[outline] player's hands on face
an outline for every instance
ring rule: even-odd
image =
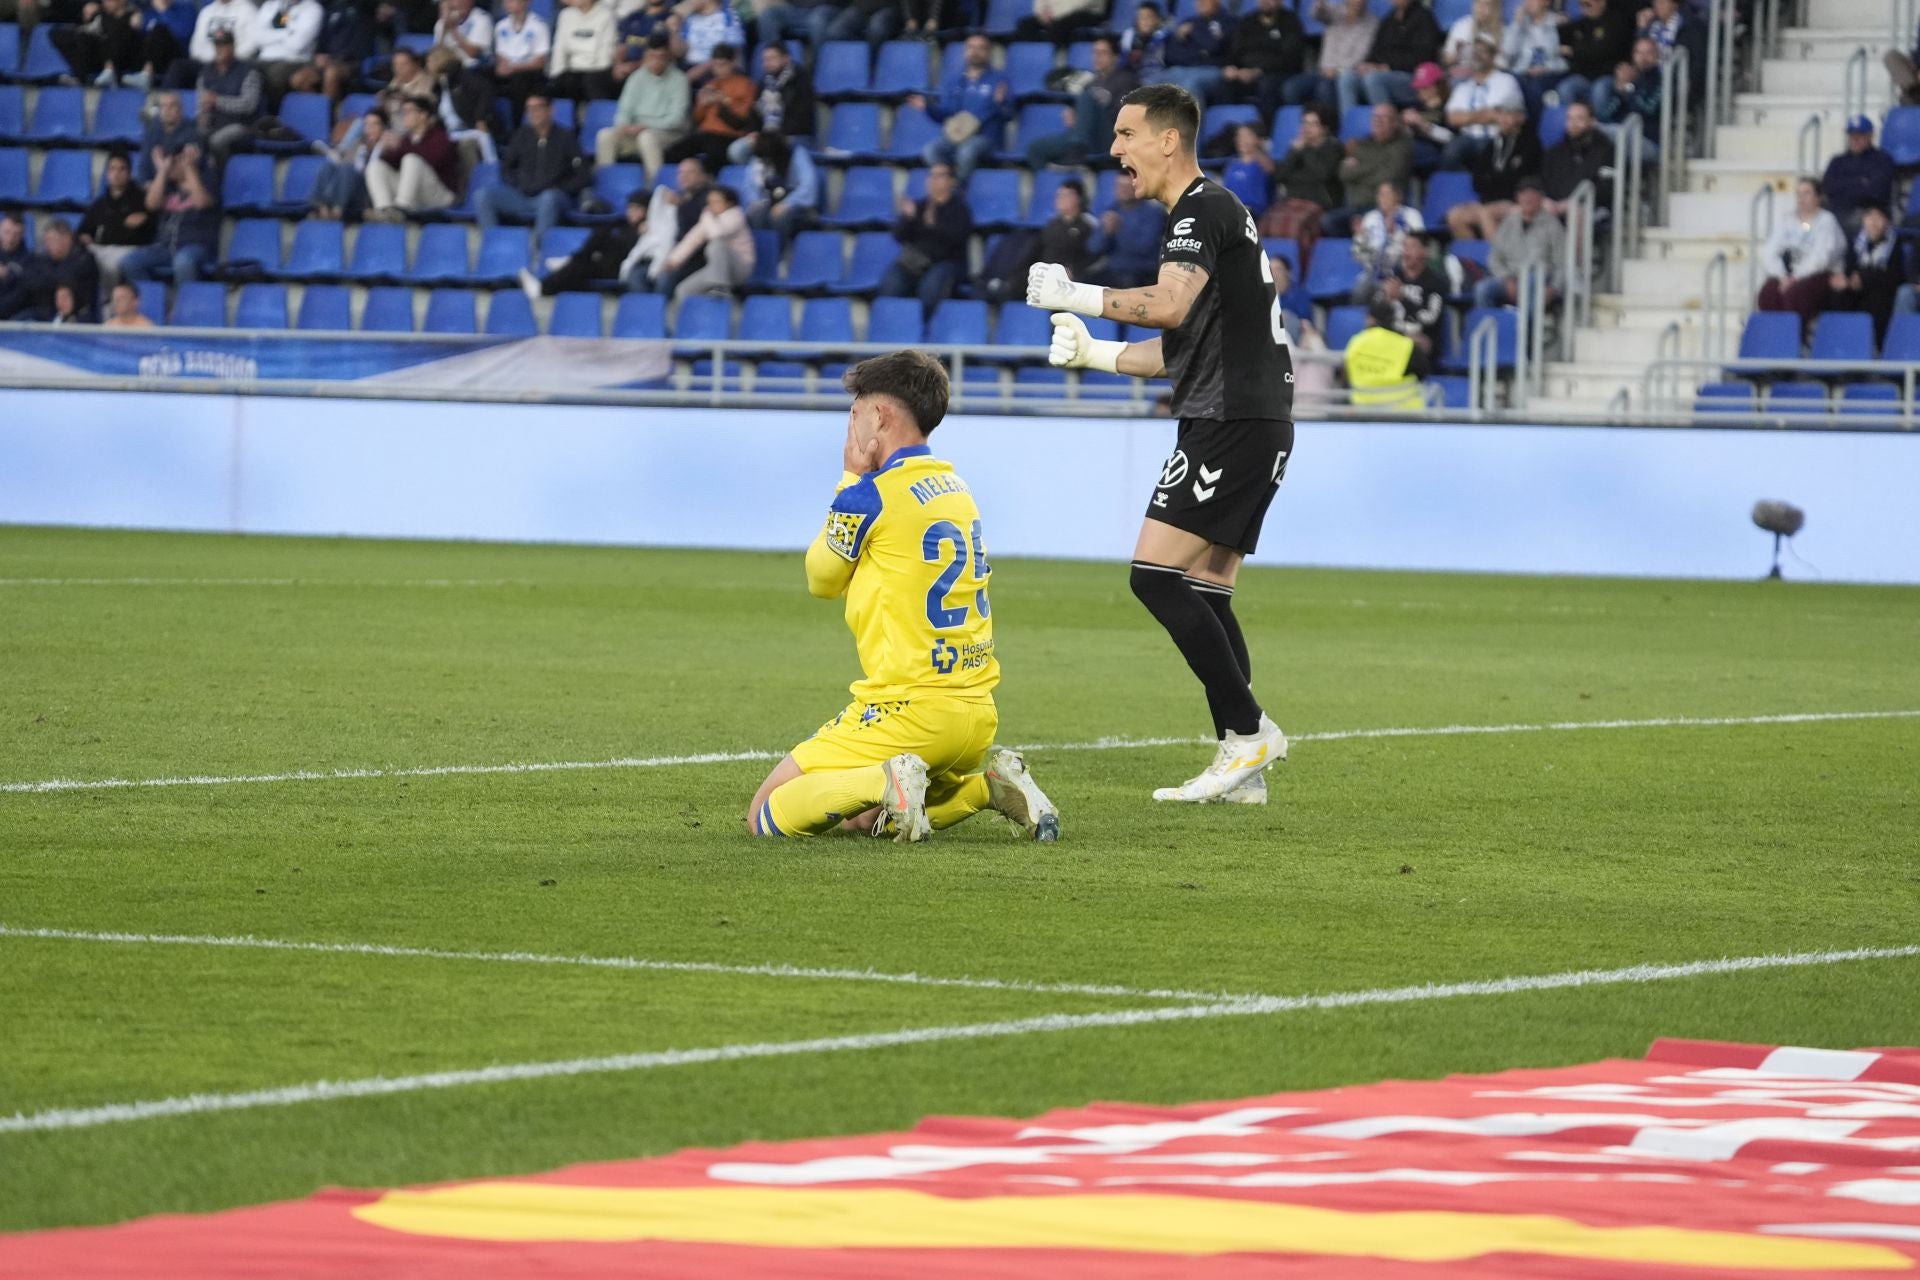
[[[863,441],[854,422],[850,417],[847,435],[843,448],[843,467],[846,472],[863,476],[877,470],[879,466],[878,454],[880,443],[877,435]]]
[[[1084,322],[1077,315],[1067,312],[1056,312],[1051,316],[1052,334],[1048,357],[1050,365],[1060,368],[1085,368],[1092,353],[1092,340]]]

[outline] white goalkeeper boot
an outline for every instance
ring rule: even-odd
[[[1220,743],[1214,761],[1200,774],[1177,787],[1157,789],[1152,795],[1156,801],[1199,803],[1220,800],[1251,779],[1258,778],[1272,762],[1286,759],[1288,747],[1285,735],[1273,721],[1263,714],[1255,733],[1245,735],[1229,732]]]
[[[1268,791],[1265,772],[1261,771],[1245,779],[1233,788],[1209,803],[1221,804],[1262,805],[1268,804]]]
[[[1022,755],[1008,749],[996,747],[989,754],[985,773],[990,795],[989,807],[1009,819],[1029,838],[1041,842],[1057,842],[1060,832],[1058,810],[1034,781]]]
[[[931,826],[926,812],[927,766],[922,758],[912,753],[903,753],[888,760],[882,766],[886,781],[886,791],[881,803],[883,818],[895,842],[908,843],[925,841],[931,836]]]

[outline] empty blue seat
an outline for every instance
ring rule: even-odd
[[[794,339],[790,299],[784,295],[760,295],[747,298],[743,304],[739,322],[738,337],[743,340],[786,342]]]
[[[1461,329],[1463,356],[1469,353],[1471,336],[1489,319],[1493,322],[1495,339],[1494,348],[1496,365],[1503,370],[1515,364],[1517,349],[1517,312],[1510,308],[1474,308],[1468,312]]]
[[[1812,381],[1793,381],[1774,384],[1767,392],[1768,407],[1777,413],[1822,413],[1826,412],[1828,389],[1824,383]]]
[[[198,281],[181,285],[177,288],[170,319],[172,325],[178,327],[225,328],[227,289],[219,282]]]
[[[1884,340],[1881,356],[1884,360],[1903,363],[1920,362],[1920,313],[1896,312],[1892,317]]]
[[[1100,172],[1095,183],[1090,210],[1097,218],[1115,206],[1117,182],[1120,176],[1118,170],[1107,169]]]
[[[1471,262],[1483,268],[1489,266],[1491,243],[1482,239],[1455,239],[1448,247],[1448,253],[1464,262]]]
[[[40,90],[26,132],[27,140],[44,144],[81,141],[85,136],[84,107],[84,90],[72,87],[48,87]]]
[[[988,0],[983,29],[989,36],[1006,37],[1014,33],[1020,20],[1033,14],[1033,0]]]
[[[1210,143],[1220,135],[1241,125],[1258,125],[1258,108],[1249,104],[1223,104],[1207,108],[1203,117],[1199,139],[1203,144]]]
[[[34,27],[28,41],[16,79],[32,83],[50,84],[72,73],[68,63],[51,42],[51,26],[43,21]]]
[[[360,330],[369,332],[410,333],[415,331],[413,289],[403,286],[384,285],[369,288],[361,317]]]
[[[799,233],[794,240],[790,259],[782,283],[788,290],[803,291],[824,289],[839,280],[842,274],[843,238],[839,231],[808,231]]]
[[[561,337],[598,338],[602,337],[601,298],[597,294],[581,292],[566,292],[554,296],[548,331],[551,336]]]
[[[614,124],[618,105],[615,99],[594,99],[587,103],[579,134],[579,141],[584,151],[591,155],[599,132]],[[621,199],[623,204],[626,193],[622,192]]]
[[[89,142],[102,145],[139,143],[143,136],[142,113],[145,95],[136,89],[108,89],[102,91],[96,103],[93,122],[87,136]]]
[[[1848,383],[1843,389],[1838,408],[1843,415],[1894,415],[1903,412],[1900,388],[1884,382]]]
[[[1755,410],[1755,387],[1750,383],[1734,381],[1707,384],[1699,386],[1694,405],[1695,416],[1733,413],[1748,414]]]
[[[538,329],[528,296],[518,288],[497,291],[491,295],[484,332],[489,335],[512,337],[533,337],[538,335]]]
[[[83,209],[91,203],[94,197],[92,177],[92,152],[67,150],[50,152],[44,158],[36,189],[30,203],[41,207]]]
[[[1371,131],[1371,116],[1373,108],[1369,105],[1358,105],[1343,113],[1340,120],[1339,140],[1343,142],[1360,140],[1369,136]]]
[[[826,344],[843,344],[855,341],[851,303],[845,298],[811,298],[803,303],[798,331],[798,340]]]
[[[344,97],[339,105],[337,118],[341,120],[357,120],[379,104],[376,95],[368,93],[350,93]]]
[[[1016,395],[1023,389],[1036,388],[1048,388],[1045,398],[1051,399],[1059,394],[1058,389],[1066,386],[1069,380],[1067,370],[1041,366],[1028,365],[1016,369],[1014,376]]]
[[[9,77],[19,65],[21,52],[19,40],[19,28],[14,22],[0,23],[0,78]]]
[[[850,293],[870,293],[878,288],[887,268],[898,255],[900,248],[889,232],[866,231],[855,236],[850,262],[831,289],[835,292]]]
[[[344,272],[344,229],[341,223],[332,221],[306,220],[296,225],[294,237],[283,267],[276,273],[289,279],[318,280],[339,278]]]
[[[240,274],[278,271],[281,263],[281,223],[276,220],[262,219],[241,219],[235,223],[222,262],[225,267]]]
[[[347,331],[351,329],[351,294],[347,287],[340,285],[309,285],[304,289],[296,321],[296,328],[303,331]]]
[[[571,257],[583,247],[592,234],[589,228],[577,226],[557,226],[548,229],[537,246],[538,255],[541,260]]]
[[[476,294],[463,289],[435,288],[429,294],[422,333],[473,335],[477,330]]]
[[[822,224],[829,227],[857,228],[890,226],[896,217],[893,189],[893,173],[891,169],[874,167],[856,167],[846,171],[840,197],[832,209],[821,218]]]
[[[966,193],[976,228],[1002,228],[1016,226],[1021,222],[1020,175],[1016,170],[978,169],[969,177]]]
[[[1320,240],[1314,249],[1303,284],[1308,294],[1317,301],[1344,300],[1350,295],[1359,278],[1360,266],[1354,258],[1351,239],[1327,237]]]
[[[816,97],[822,101],[833,102],[867,93],[871,77],[870,54],[868,44],[863,40],[825,41],[818,51],[813,70],[813,84]]]
[[[286,286],[279,284],[254,283],[246,285],[241,289],[236,307],[233,327],[243,329],[266,330],[285,330],[288,325],[288,299]]]
[[[929,89],[929,65],[926,44],[919,40],[894,40],[882,45],[875,63],[868,90],[872,96],[888,100],[896,100],[912,93],[926,93]],[[1009,69],[1011,69],[1012,49],[1009,53]]]
[[[18,139],[25,133],[25,116],[24,91],[20,86],[0,84],[0,140]],[[8,29],[0,26],[0,30]]]
[[[841,102],[833,107],[821,159],[856,159],[878,154],[881,149],[881,136],[879,107],[873,103]]]
[[[275,203],[274,186],[274,162],[271,156],[243,154],[229,157],[222,181],[221,202],[226,213],[251,213],[269,211]]]
[[[1277,109],[1273,120],[1270,136],[1270,150],[1276,158],[1284,157],[1299,131],[1304,109],[1300,106],[1287,106]]]
[[[1421,211],[1426,227],[1442,231],[1446,226],[1446,214],[1456,205],[1478,201],[1471,174],[1462,171],[1438,170],[1428,176]]]
[[[1920,166],[1920,107],[1902,106],[1889,111],[1882,128],[1880,146],[1890,154],[1897,166],[1904,168]]]
[[[782,249],[779,232],[771,230],[754,230],[752,233],[755,251],[753,267],[742,288],[749,292],[764,292],[780,287],[780,277]]]
[[[995,344],[1004,347],[1019,347],[1020,353],[1005,357],[1006,363],[1045,362],[1052,338],[1051,313],[1020,302],[1007,302],[1000,306],[995,329]]]
[[[1328,351],[1344,351],[1350,340],[1367,326],[1368,316],[1366,307],[1351,305],[1343,305],[1330,308],[1327,314],[1324,336]]]
[[[1257,163],[1234,160],[1225,164],[1218,181],[1238,198],[1251,211],[1258,213],[1266,209],[1271,199],[1271,178]]]
[[[916,344],[924,339],[926,324],[925,313],[918,299],[909,297],[882,297],[874,300],[870,306],[869,315],[868,340]]]
[[[1441,394],[1441,407],[1449,409],[1469,409],[1470,378],[1454,375],[1440,375],[1430,380],[1439,387]]]
[[[640,164],[618,163],[599,167],[595,172],[594,187],[595,194],[609,205],[616,216],[624,217],[627,201],[633,193],[646,190],[645,170]]]
[[[1049,88],[1047,80],[1055,65],[1055,47],[1049,42],[1022,41],[1007,44],[1004,70],[1009,80],[1009,95],[1017,102],[1060,100],[1065,96]]]
[[[292,156],[285,161],[280,178],[279,194],[273,211],[282,216],[295,216],[305,212],[309,204],[314,185],[320,171],[326,162],[322,156],[310,154]]]
[[[1566,133],[1565,122],[1567,109],[1563,104],[1543,108],[1538,123],[1538,133],[1543,149],[1553,147],[1563,140]]]
[[[989,341],[987,303],[979,300],[965,299],[946,299],[935,308],[928,327],[927,343],[937,345],[984,345]]]
[[[300,135],[299,141],[276,142],[263,140],[255,144],[270,152],[293,152],[308,151],[312,142],[327,142],[331,137],[332,117],[332,103],[324,94],[289,92],[282,100],[277,114],[282,123]]]
[[[708,296],[692,296],[682,302],[674,319],[673,333],[675,338],[687,343],[708,342],[727,339],[731,336],[732,318],[732,304],[728,299]]]
[[[639,339],[660,339],[665,337],[665,296],[660,294],[626,293],[620,296],[612,326],[612,336],[616,338]]]
[[[1011,142],[999,154],[1003,160],[1012,163],[1023,161],[1029,144],[1037,139],[1063,132],[1066,127],[1065,119],[1066,107],[1055,103],[1034,103],[1020,107]]]
[[[887,145],[880,154],[887,159],[917,162],[927,145],[941,136],[941,127],[921,108],[903,104],[895,110],[893,124]]]
[[[1822,314],[1817,320],[1810,344],[1810,358],[1814,360],[1872,360],[1877,354],[1872,317],[1865,312],[1836,312]]]
[[[357,232],[351,259],[344,273],[349,278],[365,281],[403,278],[406,274],[406,229],[400,225],[380,223],[362,223]]]
[[[461,224],[432,224],[422,228],[415,252],[413,264],[407,273],[407,279],[425,282],[463,280],[469,277],[467,229]]]
[[[498,185],[500,181],[498,164],[479,163],[475,165],[469,177],[466,188],[458,202],[454,205],[442,210],[417,212],[412,216],[417,220],[467,222],[474,218],[473,201],[478,192],[490,186]]]
[[[803,390],[802,382],[806,375],[806,367],[799,362],[763,360],[754,365],[754,380],[757,389],[765,391],[778,391],[797,392]]]
[[[490,282],[512,281],[528,265],[530,244],[529,228],[522,226],[497,226],[483,230],[472,277],[475,281]],[[460,231],[464,242],[464,228],[453,228]]]
[[[1765,360],[1788,362],[1800,360],[1802,341],[1800,316],[1790,312],[1756,312],[1748,317],[1739,346],[1738,357],[1743,360]]]
[[[1033,172],[1027,208],[1021,224],[1037,228],[1053,217],[1055,196],[1060,187],[1068,180],[1079,178],[1079,174],[1050,169]]]

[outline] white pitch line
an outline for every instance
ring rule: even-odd
[[[964,977],[944,977],[863,969],[805,967],[783,964],[742,964],[520,952],[478,952],[369,943],[335,943],[231,936],[151,934],[11,926],[0,924],[0,938],[55,940],[138,945],[174,945],[252,949],[292,952],[597,968],[617,970],[714,974],[811,980],[847,981],[1063,995],[1105,996],[1199,1002],[1223,1002],[1261,998],[1243,993],[1137,988],[1125,986]]]
[[[0,783],[0,794],[32,794],[79,791],[296,782],[656,768],[781,759],[783,751],[749,750],[595,760],[383,768],[370,767],[244,775],[196,775],[147,778],[57,779]],[[1920,710],[1890,710],[1776,714],[1739,717],[1663,717],[1650,719],[1355,729],[1290,735],[1291,742],[1327,742],[1352,740],[1685,727],[1720,727],[1916,718]],[[1016,745],[1018,751],[1098,751],[1192,745],[1214,745],[1214,739],[1198,737],[1115,737],[1076,742]]]
[[[283,578],[222,578],[154,577],[92,578],[0,577],[0,588],[13,587],[320,587],[464,588],[528,586],[536,585],[531,579],[430,579],[408,580]]]
[[[1193,1005],[1032,1018],[801,1040],[726,1045],[459,1069],[407,1076],[318,1081],[234,1093],[189,1095],[76,1108],[58,1108],[0,1118],[0,1134],[86,1128],[141,1120],[552,1078],[768,1058],[866,1050],[941,1042],[987,1039],[1150,1024],[1413,1002],[1570,988],[1647,983],[1709,975],[1920,955],[1920,945],[1755,956],[1456,983],[1387,988],[1315,996],[1267,997]]]

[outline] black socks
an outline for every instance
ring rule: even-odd
[[[1249,686],[1243,637],[1231,611],[1230,590],[1206,584],[1228,594],[1216,602],[1213,595],[1199,591],[1180,569],[1135,561],[1132,565],[1129,583],[1135,595],[1166,630],[1205,689],[1217,737],[1229,731],[1248,735],[1257,731],[1262,714]]]
[[[1210,607],[1224,629],[1242,673],[1250,685],[1251,679],[1250,658],[1241,628],[1231,606],[1235,588],[1188,575],[1184,579]]]

